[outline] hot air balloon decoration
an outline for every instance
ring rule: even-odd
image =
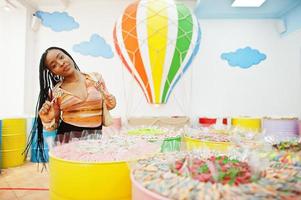
[[[124,65],[133,76],[141,88],[148,102],[152,104],[159,104],[166,103],[173,89],[178,81],[191,64],[197,53],[199,48],[201,36],[201,31],[197,19],[190,9],[183,4],[174,2],[173,0],[140,0],[128,5],[115,25],[113,33],[115,48]]]

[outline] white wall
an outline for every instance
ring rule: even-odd
[[[25,69],[24,65],[25,61],[25,55],[26,33],[25,35],[26,27],[25,23],[26,19],[26,12],[25,8],[20,5],[16,5],[19,7],[17,9],[13,9],[9,11],[6,11],[2,9],[0,11],[0,58],[1,62],[0,71],[1,76],[0,79],[0,95],[1,99],[0,104],[0,117],[18,116],[24,114],[24,74]]]
[[[272,20],[201,20],[200,22],[203,32],[201,50],[196,61],[196,71],[194,78],[193,103],[196,107],[194,115],[215,115],[228,116],[239,115],[262,116],[301,116],[300,110],[301,96],[301,81],[300,46],[301,32],[281,38],[276,31],[275,26],[276,21]],[[267,55],[267,59],[260,63],[248,69],[243,69],[230,67],[226,61],[220,59],[220,53],[234,51],[245,46],[249,46],[258,50]]]
[[[71,53],[83,71],[98,71],[102,73],[109,89],[117,97],[118,107],[113,111],[114,115],[126,116],[149,115],[164,115],[219,116],[247,115],[254,116],[301,116],[301,82],[300,44],[301,32],[297,31],[284,37],[280,37],[275,28],[275,20],[201,20],[202,36],[200,52],[185,77],[178,84],[168,104],[160,107],[151,106],[146,103],[141,91],[125,69],[116,53],[113,59],[97,58],[83,56],[72,51],[73,44],[89,39],[92,33],[97,33],[106,39],[113,49],[112,31],[115,22],[130,0],[115,0],[113,1],[92,1],[76,2],[70,5],[66,11],[78,21],[81,28],[68,32],[54,32],[49,29],[41,26],[35,37],[36,46],[32,65],[27,65],[30,78],[28,85],[33,85],[26,90],[27,98],[37,100],[38,90],[38,65],[40,56],[45,49],[50,46],[61,46]],[[259,64],[248,69],[231,68],[226,61],[220,59],[221,53],[232,51],[246,46],[250,46],[259,50],[267,55],[267,59]],[[27,101],[26,108],[27,112],[33,111],[36,102]],[[56,11],[54,6],[41,9],[45,11]]]
[[[32,27],[39,25],[38,21],[34,21],[35,19],[34,20],[32,13],[36,10],[32,8],[27,6],[26,15],[25,17],[26,21],[25,20],[26,25],[25,36],[26,40],[25,49],[25,59],[24,68],[25,66],[24,73],[25,73],[24,80],[24,113],[31,115],[35,114],[34,113],[34,105],[37,100],[37,98],[34,94],[39,92],[37,90],[36,92],[36,87],[35,87],[37,83],[34,83],[35,78],[39,76],[38,71],[35,64],[36,62],[37,48],[36,50],[37,40],[37,32]]]

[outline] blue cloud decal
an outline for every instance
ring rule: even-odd
[[[50,28],[55,32],[68,31],[79,28],[79,24],[75,21],[73,17],[69,16],[70,15],[66,12],[58,12],[48,13],[50,12],[37,11],[34,15],[41,19],[43,25]]]
[[[98,57],[100,56],[106,58],[112,58],[114,55],[110,45],[108,45],[104,39],[97,34],[93,34],[90,38],[90,41],[85,41],[78,44],[75,44],[73,47],[73,51],[81,53],[83,55],[89,55],[94,57]]]
[[[259,50],[250,48],[251,47],[246,47],[243,49],[238,49],[234,52],[224,53],[220,56],[223,60],[227,60],[229,65],[233,66],[233,67],[237,66],[244,69],[249,68],[253,65],[259,64],[262,61],[266,59],[266,55],[262,53],[259,52]]]

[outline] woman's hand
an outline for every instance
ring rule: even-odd
[[[54,108],[53,103],[52,103],[48,101],[46,101],[42,106],[40,110],[39,111],[39,115],[42,121],[46,123],[48,123],[52,121],[55,117],[55,112]]]
[[[109,94],[110,95],[105,95],[105,102],[109,110],[113,109],[116,105],[116,99],[113,95]]]

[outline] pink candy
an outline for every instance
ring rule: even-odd
[[[54,156],[63,159],[75,161],[92,162],[101,162],[124,161],[135,160],[157,152],[160,150],[160,145],[148,142],[142,139],[113,136],[114,137],[104,138],[100,140],[83,140],[75,141],[68,143],[56,146],[51,151]]]

